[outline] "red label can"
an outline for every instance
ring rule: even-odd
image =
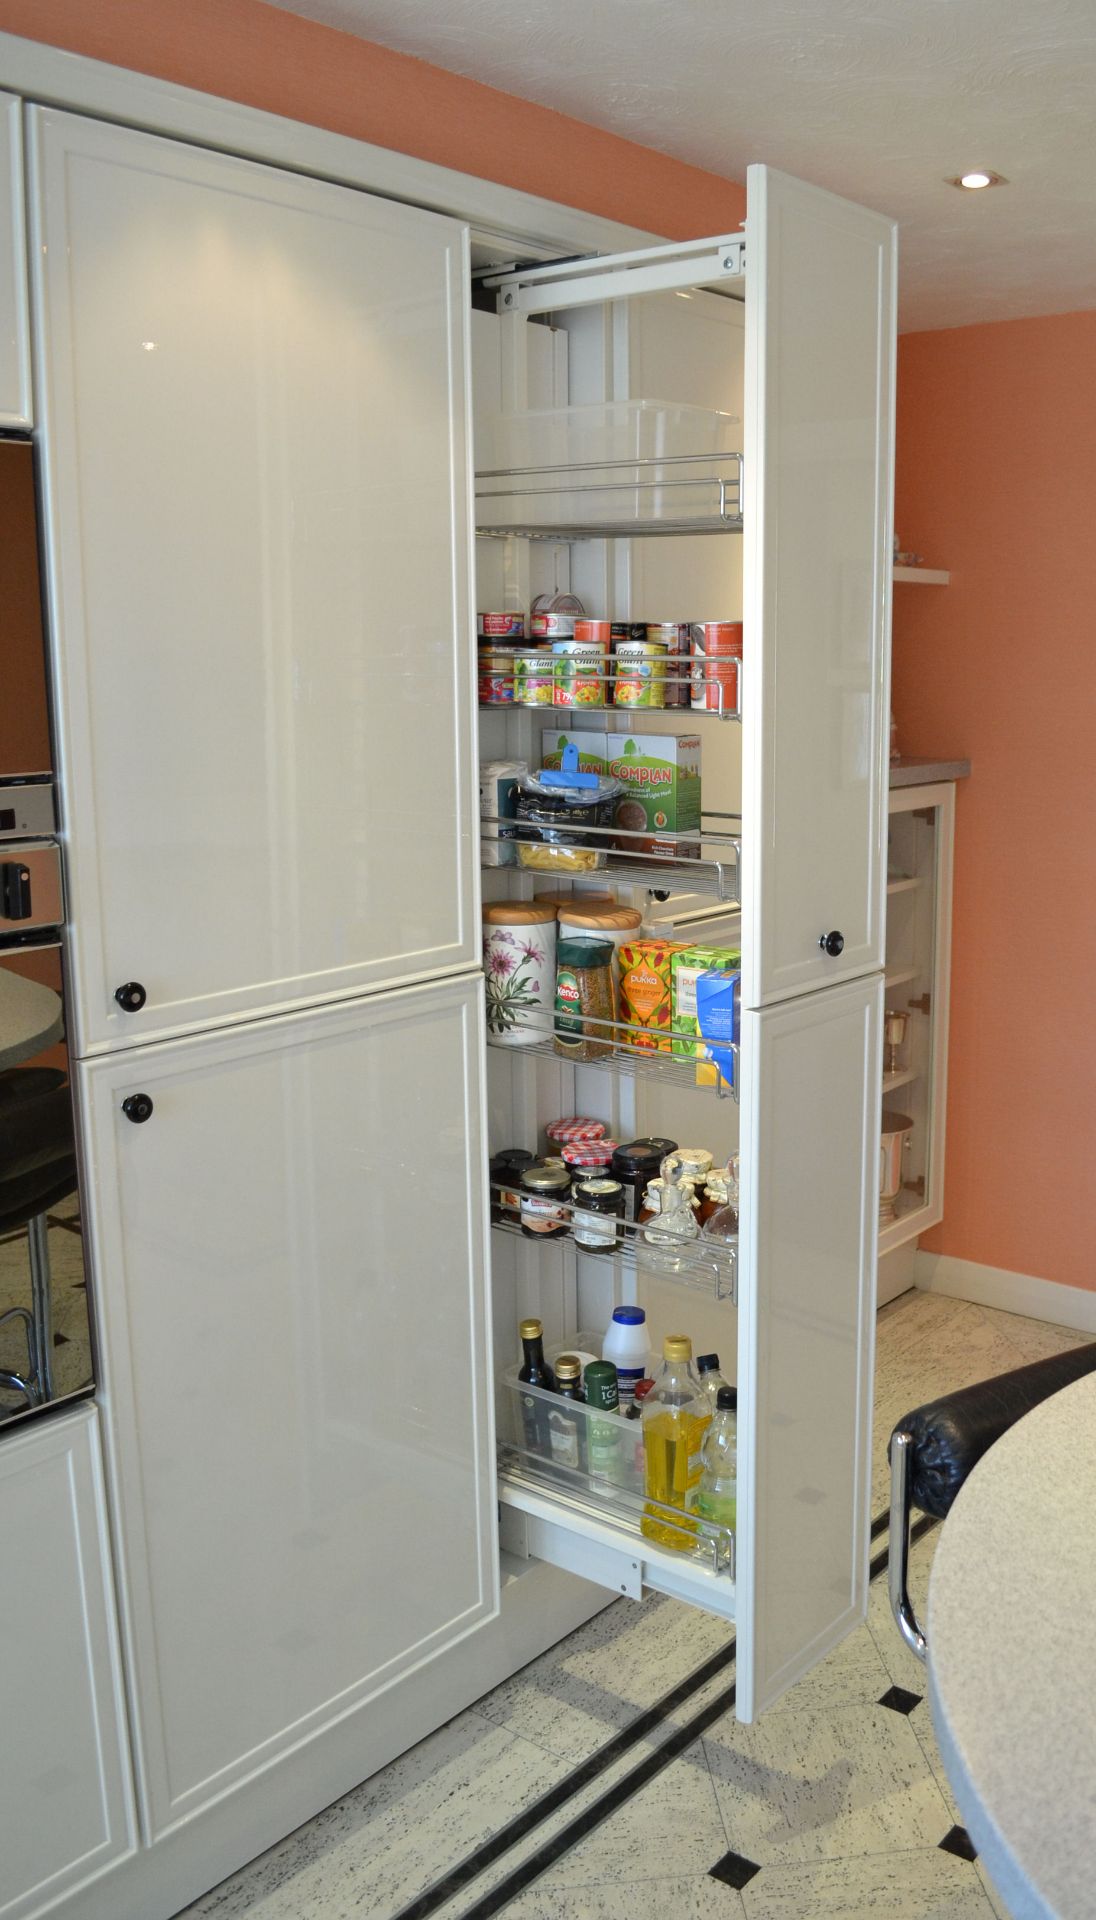
[[[743,643],[743,627],[741,622],[706,622],[692,628],[691,707],[696,710],[734,714],[739,706],[739,677]]]

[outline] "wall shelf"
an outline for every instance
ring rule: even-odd
[[[896,566],[892,569],[894,583],[945,586],[950,584],[950,572],[946,570],[937,570],[920,567]]]
[[[895,1090],[916,1080],[920,1077],[917,1070],[897,1070],[892,1073],[885,1073],[882,1080],[882,1090],[884,1097]]]
[[[921,876],[914,876],[910,877],[900,877],[887,881],[887,895],[891,896],[914,890],[923,884]]]

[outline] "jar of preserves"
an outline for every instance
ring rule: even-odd
[[[576,1180],[572,1190],[572,1234],[577,1245],[587,1252],[613,1252],[620,1245],[624,1200],[624,1192],[620,1183],[610,1178],[598,1177]]]
[[[564,1166],[535,1163],[522,1171],[520,1198],[520,1223],[522,1233],[531,1238],[561,1237],[568,1232],[568,1201],[570,1189],[570,1176]]]
[[[675,1151],[677,1143],[670,1139],[658,1137],[644,1137],[616,1147],[611,1163],[611,1176],[620,1181],[625,1191],[625,1218],[632,1222],[637,1220],[648,1181],[657,1176],[663,1159]]]

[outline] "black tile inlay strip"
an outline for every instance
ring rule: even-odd
[[[760,1865],[731,1850],[721,1857],[709,1871],[709,1876],[735,1890],[742,1890],[761,1870]]]
[[[634,1720],[560,1782],[394,1916],[394,1920],[426,1920],[606,1770],[734,1659],[735,1642],[712,1656],[670,1692]],[[675,1733],[625,1778],[519,1865],[494,1889],[466,1911],[460,1920],[487,1920],[633,1796],[735,1703],[736,1689],[734,1685]],[[887,1567],[887,1548],[870,1563],[869,1577],[872,1581]],[[888,1516],[885,1511],[872,1521],[872,1539],[887,1530]],[[910,1531],[914,1540],[938,1523],[927,1516]]]
[[[963,1860],[973,1863],[977,1858],[977,1851],[965,1827],[954,1824],[939,1844],[939,1848]]]
[[[925,1515],[910,1528],[910,1543],[915,1543],[941,1523],[932,1516]],[[874,1581],[888,1566],[888,1548],[884,1549],[872,1559],[869,1566],[869,1580]]]
[[[908,1717],[925,1696],[897,1686],[891,1686],[876,1703]]]
[[[734,1662],[735,1644],[732,1640],[622,1729],[572,1772],[503,1827],[398,1913],[394,1920],[425,1920],[585,1788],[661,1724],[678,1707]]]
[[[885,1509],[875,1516],[871,1523],[870,1537],[873,1541],[887,1530],[889,1523],[889,1510]]]
[[[737,1687],[732,1683],[634,1768],[625,1778],[609,1789],[463,1913],[460,1920],[489,1920],[581,1841],[613,1815],[701,1737],[718,1720],[734,1707]]]

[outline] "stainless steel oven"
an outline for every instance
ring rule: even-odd
[[[0,1430],[94,1390],[94,1367],[72,1094],[66,1040],[64,952],[65,911],[61,849],[58,845],[37,555],[33,453],[29,441],[0,440],[0,580],[4,597],[0,670]]]

